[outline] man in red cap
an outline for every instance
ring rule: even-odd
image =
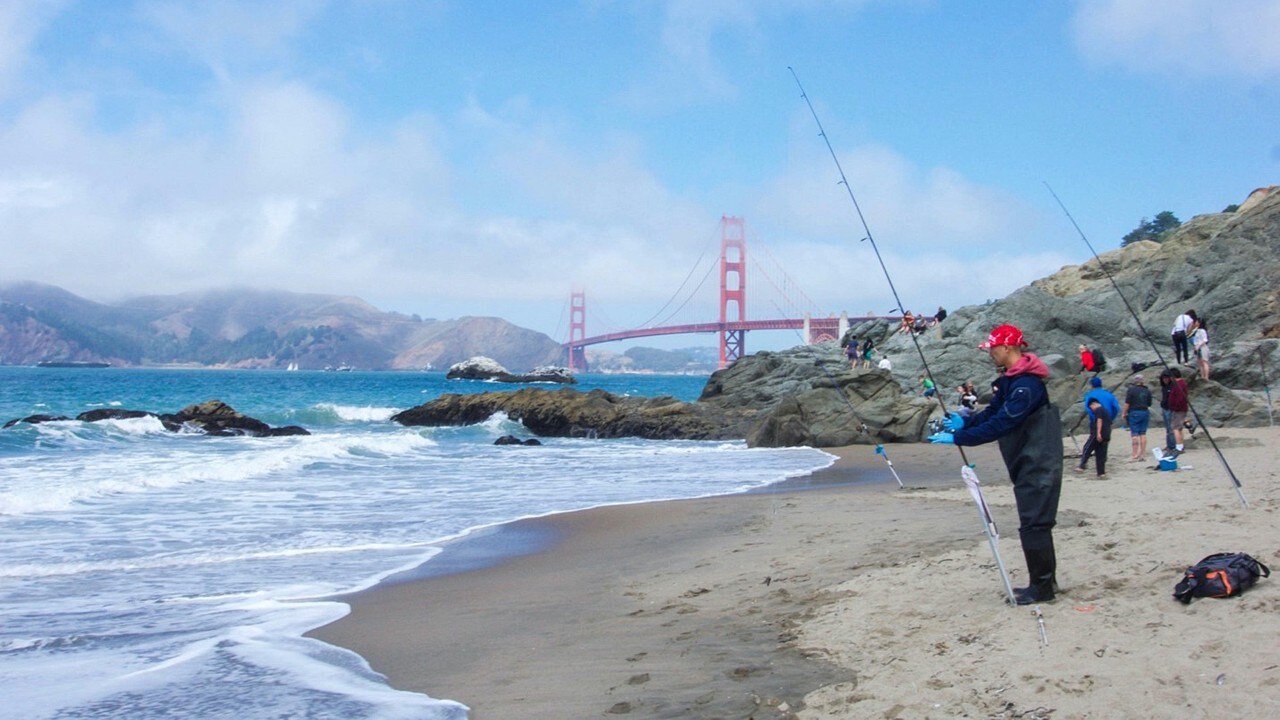
[[[1027,345],[1020,330],[1012,325],[1000,325],[992,330],[987,340],[977,347],[986,350],[1001,373],[994,383],[992,400],[984,410],[966,419],[951,412],[943,423],[947,430],[930,436],[930,442],[972,446],[997,440],[1012,481],[1020,520],[1019,532],[1030,581],[1029,587],[1014,589],[1015,599],[1019,605],[1053,601],[1056,589],[1056,560],[1052,535],[1061,490],[1063,462],[1063,437],[1059,410],[1050,403],[1044,379],[1050,374],[1047,365],[1035,355],[1024,350]]]

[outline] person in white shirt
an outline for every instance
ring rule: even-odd
[[[887,355],[883,355],[881,359],[878,364],[878,368],[882,370],[891,371],[892,365],[890,360]]]
[[[1194,310],[1188,310],[1176,317],[1171,333],[1176,363],[1190,363],[1190,356],[1188,342],[1188,337],[1197,318]]]
[[[1200,319],[1194,324],[1190,342],[1192,348],[1199,377],[1204,380],[1208,380],[1210,371],[1209,358],[1209,342],[1204,319]]]

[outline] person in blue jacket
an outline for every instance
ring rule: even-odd
[[[992,400],[986,408],[966,419],[957,413],[949,413],[942,423],[948,432],[939,432],[929,437],[930,442],[972,446],[997,441],[1012,482],[1020,521],[1019,534],[1029,577],[1029,586],[1014,589],[1015,602],[1020,605],[1053,601],[1056,590],[1056,560],[1052,532],[1055,525],[1062,483],[1063,434],[1059,411],[1050,401],[1044,380],[1049,376],[1049,369],[1039,357],[1027,351],[1023,333],[1014,325],[1000,325],[992,330],[987,340],[977,347],[986,350],[1001,373],[994,383]]]
[[[1092,429],[1095,425],[1096,415],[1090,404],[1093,400],[1097,400],[1108,416],[1109,423],[1120,416],[1121,408],[1119,401],[1110,391],[1103,387],[1101,379],[1095,375],[1089,381],[1091,388],[1084,396],[1083,400],[1084,410],[1091,430],[1088,435],[1075,471],[1077,473],[1084,473],[1089,457],[1096,454],[1098,441]],[[1105,469],[1105,460],[1103,460],[1103,467],[1099,467],[1099,475],[1103,474]]]

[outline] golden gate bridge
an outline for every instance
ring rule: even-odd
[[[813,312],[806,312],[800,317],[787,317],[771,319],[748,319],[746,315],[747,279],[747,251],[744,220],[740,217],[722,216],[719,225],[720,240],[719,271],[719,321],[647,326],[589,336],[587,332],[587,311],[585,290],[574,290],[571,294],[569,313],[569,339],[562,346],[567,356],[567,366],[573,370],[585,370],[587,366],[585,351],[586,346],[636,338],[693,333],[706,334],[717,333],[719,341],[719,367],[726,367],[746,354],[746,332],[762,330],[789,330],[799,332],[804,345],[842,338],[851,323],[880,318],[895,322],[901,319],[900,315],[863,315],[851,317],[846,312],[815,317]],[[788,305],[795,309],[796,304],[786,292],[779,289]],[[779,306],[780,314],[787,314]]]

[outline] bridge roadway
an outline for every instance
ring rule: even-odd
[[[603,334],[563,344],[566,349],[635,338],[679,334],[708,333],[760,330],[803,330],[807,321],[811,337],[804,339],[806,343],[812,342],[812,338],[827,335],[835,339],[841,318],[837,317],[732,321],[723,323],[717,322],[642,328]],[[901,316],[862,316],[846,318],[849,324],[882,318],[892,323],[900,322]]]

